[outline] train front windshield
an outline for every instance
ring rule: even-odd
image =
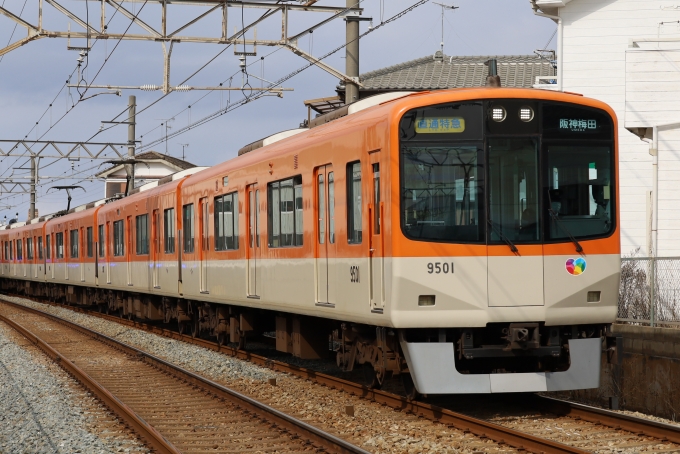
[[[407,113],[400,122],[401,222],[404,235],[415,240],[460,243],[496,244],[510,241],[515,244],[550,243],[607,237],[615,230],[613,121],[606,112],[578,105],[527,100],[494,100],[447,104],[417,109]]]

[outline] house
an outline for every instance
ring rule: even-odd
[[[499,74],[504,86],[530,88],[541,80],[554,78],[555,70],[552,61],[537,55],[511,56],[448,56],[439,51],[431,55],[360,75],[359,99],[382,93],[397,91],[421,91],[441,89],[485,86],[488,73],[486,62],[491,59],[497,59]],[[345,87],[342,82],[336,89],[338,95],[305,101],[310,117],[312,109],[320,115],[344,106]]]
[[[628,255],[639,248],[641,255],[680,256],[680,212],[677,208],[680,195],[680,113],[680,2],[671,0],[530,0],[535,13],[555,22],[558,28],[557,51],[558,71],[552,84],[544,84],[543,88],[575,92],[604,101],[613,107],[618,116],[620,207],[620,224],[622,228],[622,254]]]
[[[180,171],[196,167],[195,165],[186,161],[154,151],[148,151],[135,156],[135,160],[144,162],[135,164],[135,182],[134,187],[153,182]],[[113,197],[117,194],[122,194],[126,192],[127,176],[125,165],[119,164],[96,174],[96,177],[105,179],[105,192],[104,197],[109,198]]]

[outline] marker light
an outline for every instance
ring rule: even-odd
[[[507,115],[506,110],[502,107],[494,107],[492,110],[492,119],[497,122],[501,122],[505,120]]]
[[[522,122],[529,122],[533,120],[534,116],[534,112],[532,108],[527,106],[523,107],[521,107],[519,111],[519,116]]]

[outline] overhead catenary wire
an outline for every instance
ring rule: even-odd
[[[430,0],[419,0],[418,2],[396,14],[377,26],[361,34],[356,38],[341,45],[322,56],[279,79],[263,89],[256,90],[247,98],[243,98],[232,105],[208,115],[185,127],[181,128],[169,135],[164,139],[158,139],[144,146],[143,149],[147,149],[164,141],[178,136],[190,130],[207,123],[229,112],[250,102],[254,99],[258,99],[268,93],[271,89],[279,86],[286,81],[309,68],[313,66],[342,49],[351,43],[362,38],[388,24],[397,20]]]
[[[33,141],[33,145],[42,138],[51,130],[67,115],[71,112],[80,101],[74,103],[71,96],[72,106],[69,110],[68,106],[66,113],[63,115],[55,122],[52,121],[52,107],[60,95],[64,90],[70,82],[70,81],[73,76],[78,70],[78,64],[74,69],[68,77],[66,81],[61,87],[57,94],[49,104],[38,120],[32,127],[25,136],[25,140],[30,135],[32,131],[38,127],[39,123],[45,116],[50,111],[50,126],[43,134],[36,138],[34,143]],[[12,164],[7,166],[7,167],[1,174],[0,172],[0,177],[4,176],[9,169],[15,167],[20,158],[16,158]],[[118,11],[117,8],[107,22],[107,27],[115,17]],[[22,167],[27,164],[31,160],[29,159],[18,167]],[[100,69],[97,74],[100,72],[106,62],[106,60]],[[134,23],[134,18],[130,24]],[[129,30],[130,26],[129,26],[125,33]],[[92,48],[96,45],[97,41],[96,41]],[[89,38],[88,40],[88,48],[89,46]],[[1,158],[0,162],[2,162]],[[89,19],[89,12],[88,17]],[[4,7],[4,1],[3,4]],[[22,10],[23,13],[23,7]],[[88,31],[89,34],[89,28]],[[125,34],[122,35],[125,36]],[[69,92],[70,95],[70,89]],[[82,100],[82,94],[81,97]]]
[[[246,97],[234,104],[230,105],[223,109],[188,125],[169,135],[168,140],[179,135],[191,129],[204,124],[247,103],[250,100],[259,98],[266,94],[271,88],[274,88],[293,77],[342,49],[355,40],[353,40],[334,49],[322,56],[283,77],[261,90],[254,91],[254,95]],[[430,0],[421,0],[375,27],[360,35],[355,39],[360,39],[371,33],[381,27],[395,21],[419,6],[428,2]],[[227,46],[204,65],[187,78],[182,84],[187,81],[203,69],[229,48]],[[167,96],[168,95],[164,95],[140,111],[146,110]],[[144,150],[161,142],[164,140],[158,140],[144,146]],[[116,116],[117,119],[127,111],[126,109]],[[93,168],[78,172],[81,173],[92,169]],[[100,131],[93,135],[93,137],[97,135]],[[86,181],[87,177],[80,181]],[[246,33],[242,32],[242,37]],[[281,49],[276,49],[273,53]],[[205,95],[199,99],[205,98]],[[41,183],[42,186],[47,183]]]

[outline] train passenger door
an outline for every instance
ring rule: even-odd
[[[334,174],[332,166],[328,165],[317,168],[317,185],[316,212],[318,221],[317,228],[316,282],[316,300],[319,305],[333,305],[335,301],[335,287],[336,277],[335,270],[336,262],[332,259],[336,258],[335,235],[335,197]]]
[[[537,139],[516,137],[514,138],[491,138],[488,143],[488,198],[489,202],[487,223],[489,236],[488,251],[488,306],[493,307],[544,306],[543,249],[540,243],[539,221],[539,167]]]
[[[85,236],[85,229],[81,226],[78,239],[79,243],[78,247],[80,263],[80,278],[81,282],[85,282],[85,258],[87,251],[87,239]]]
[[[209,217],[208,212],[209,207],[208,202],[208,198],[203,198],[199,201],[200,208],[199,223],[199,227],[201,234],[201,244],[199,253],[200,255],[200,293],[208,293],[207,270],[207,260],[209,245],[209,228],[208,221]]]
[[[152,284],[154,288],[160,288],[159,277],[159,269],[160,263],[159,259],[160,249],[160,215],[159,210],[153,210],[152,221],[152,237],[151,241],[153,258],[152,259],[153,266],[152,277]]]
[[[126,230],[127,230],[125,238],[126,242],[126,247],[125,254],[127,266],[127,285],[130,286],[133,284],[132,277],[132,262],[131,264],[132,256],[132,231],[133,233],[132,224],[132,217],[128,216],[126,220]]]
[[[112,253],[111,246],[111,225],[110,221],[106,222],[105,242],[105,246],[106,258],[105,256],[106,264],[106,280],[107,284],[111,284],[110,264],[111,260]]]
[[[369,253],[370,261],[369,265],[370,283],[370,298],[372,310],[382,310],[385,301],[384,280],[384,245],[382,232],[383,204],[381,200],[380,181],[380,163],[372,163],[372,199],[369,210],[370,215],[369,218]],[[378,154],[372,155],[378,157]]]
[[[248,281],[248,297],[259,298],[259,293],[261,288],[259,264],[260,256],[260,228],[259,191],[256,184],[247,186],[248,227],[248,267],[247,271]]]

